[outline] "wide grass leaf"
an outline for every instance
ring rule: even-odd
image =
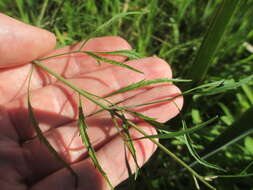
[[[191,67],[187,76],[187,78],[193,79],[196,82],[202,81],[205,77],[210,65],[211,64],[218,47],[220,43],[221,42],[228,25],[236,9],[237,5],[240,1],[241,0],[223,0],[211,22],[200,48],[198,52],[195,60]]]

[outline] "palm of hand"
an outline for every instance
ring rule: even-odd
[[[0,70],[0,87],[1,91],[0,110],[0,164],[1,170],[0,185],[3,189],[20,190],[29,188],[34,190],[41,189],[74,189],[73,177],[52,155],[44,145],[40,143],[29,121],[27,109],[27,77],[31,68],[30,64]],[[100,190],[108,188],[102,177],[92,164],[83,145],[76,126],[78,96],[74,91],[39,69],[33,72],[31,87],[31,101],[37,119],[44,134],[55,149],[72,167],[79,176],[79,189],[96,189]],[[96,60],[84,54],[71,54],[43,61],[45,65],[63,76],[75,85],[99,96],[104,96],[118,89],[143,79],[172,78],[170,67],[161,59],[153,57],[124,62],[144,72],[144,76],[126,69],[104,63],[97,65]],[[119,135],[110,118],[110,114],[105,112],[94,115],[90,115],[100,108],[83,97],[83,107],[87,116],[88,133],[93,146],[97,151],[98,160],[110,179],[111,183],[115,186],[128,177],[128,173],[125,164],[124,142]],[[165,85],[157,85],[127,92],[110,97],[109,100],[114,103],[121,102],[122,105],[133,105],[175,96],[181,92],[172,84]],[[89,40],[83,49],[91,51],[112,51],[130,49],[129,44],[119,37],[104,37]],[[156,119],[160,122],[164,122],[178,114],[178,108],[170,102],[133,109]],[[143,165],[156,149],[155,145],[148,140],[137,140],[135,144],[139,165]],[[150,135],[155,134],[155,129],[146,123],[130,116],[128,117],[141,127]],[[80,44],[55,50],[49,54],[52,55],[74,50],[79,48]],[[108,58],[123,62],[126,58],[122,56],[104,55]],[[142,136],[131,128],[130,134],[135,138]],[[134,170],[135,166],[133,159],[129,156],[129,163]],[[178,105],[182,107],[182,98],[174,99]]]

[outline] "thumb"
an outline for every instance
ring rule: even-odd
[[[27,63],[44,55],[53,49],[55,45],[56,41],[54,34],[42,29],[29,25],[25,24],[14,19],[10,17],[0,13],[0,67],[6,67],[15,66]]]

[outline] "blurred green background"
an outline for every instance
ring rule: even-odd
[[[56,34],[58,42],[57,47],[68,45],[86,38],[90,34],[100,25],[119,13],[131,11],[147,11],[147,14],[128,16],[116,22],[111,26],[102,31],[99,35],[118,35],[126,39],[138,53],[144,56],[156,55],[164,59],[171,65],[175,77],[183,78],[193,62],[198,49],[218,6],[221,4],[221,0],[100,0],[0,0],[0,12],[16,18],[24,22],[50,30]],[[253,137],[249,131],[251,127],[247,128],[247,135],[240,131],[231,133],[226,132],[237,119],[253,106],[253,81],[238,88],[216,95],[203,97],[193,96],[183,115],[189,126],[198,124],[218,115],[219,119],[207,128],[191,135],[194,146],[199,153],[203,152],[210,143],[224,132],[229,136],[228,141],[230,145],[225,147],[207,159],[210,163],[214,163],[227,170],[226,174],[197,165],[193,166],[202,176],[238,174],[253,161]],[[216,54],[212,65],[208,72],[205,82],[230,79],[239,80],[248,76],[253,73],[253,0],[241,0],[227,30],[224,38]],[[142,174],[135,183],[137,190],[163,190],[167,189],[184,190],[189,190],[197,188],[191,175],[173,160],[158,150],[142,170]],[[217,189],[228,190],[253,190],[252,177],[234,177],[232,178],[218,178],[211,182]],[[160,141],[190,165],[195,159],[189,153],[184,143],[176,139]],[[180,129],[180,118],[178,117],[167,123],[174,129]],[[118,187],[118,189],[129,189],[127,181]],[[244,122],[238,122],[234,127],[239,129],[244,127]],[[200,183],[201,189],[206,188]],[[249,167],[248,173],[253,170]]]

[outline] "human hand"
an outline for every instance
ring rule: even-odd
[[[44,145],[40,143],[32,126],[29,121],[27,106],[27,80],[31,66],[30,62],[40,57],[53,55],[75,50],[80,47],[80,43],[75,45],[53,50],[55,43],[54,35],[46,31],[24,24],[4,15],[0,14],[0,122],[0,166],[1,170],[0,181],[0,187],[5,190],[21,190],[26,189],[37,190],[44,189],[53,190],[57,189],[66,190],[75,189],[72,176],[52,155]],[[72,90],[40,69],[35,69],[31,80],[31,102],[37,119],[44,134],[55,149],[71,166],[78,175],[79,179],[78,190],[105,190],[109,188],[102,176],[89,159],[78,132],[76,121],[77,117],[78,95]],[[156,57],[151,57],[124,62],[142,71],[144,75],[116,66],[105,63],[97,64],[96,60],[87,55],[78,53],[53,58],[43,61],[44,65],[63,76],[75,85],[99,96],[103,96],[132,83],[145,79],[166,78],[172,78],[171,69],[166,62]],[[86,118],[88,126],[88,133],[93,146],[97,151],[97,157],[100,164],[107,174],[114,187],[127,178],[128,174],[125,162],[124,143],[113,124],[108,113],[102,112]],[[119,102],[123,105],[133,105],[176,96],[181,93],[178,88],[172,84],[163,84],[135,90],[112,96],[108,99],[113,103]],[[120,37],[101,37],[89,40],[84,47],[84,50],[101,52],[131,49],[130,45]],[[172,101],[149,106],[145,106],[134,110],[163,122],[167,121],[178,114],[178,108]],[[134,141],[138,162],[141,167],[150,157],[157,147],[148,139]],[[128,116],[149,135],[155,134],[156,130],[149,124]],[[90,115],[100,108],[83,97],[85,115]],[[102,55],[107,58],[123,62],[127,58],[119,55]],[[130,129],[131,136],[137,138],[143,136],[133,129]],[[182,97],[178,97],[174,101],[181,109],[183,102]],[[135,167],[134,160],[129,156],[129,162],[133,171]]]

